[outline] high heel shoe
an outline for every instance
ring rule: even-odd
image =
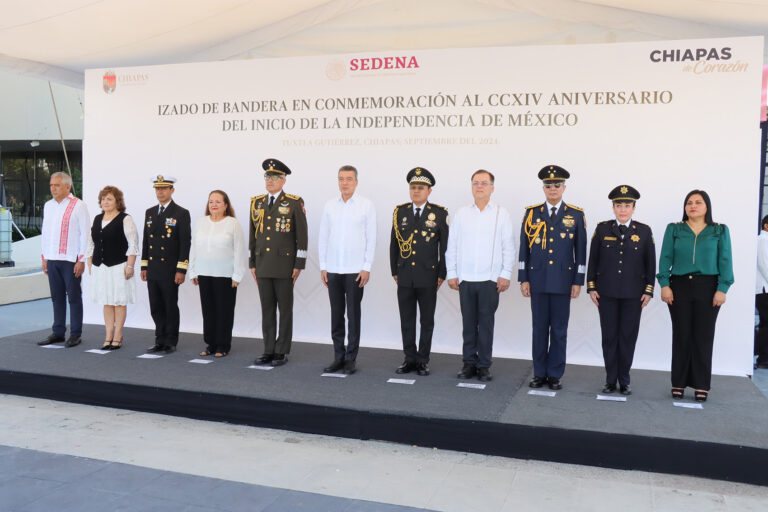
[[[114,340],[111,342],[110,349],[111,350],[116,350],[121,348],[123,340]]]
[[[704,390],[695,390],[694,395],[694,397],[695,401],[699,402],[703,402],[707,401],[708,396],[708,392]]]
[[[679,388],[673,387],[671,391],[671,392],[673,399],[682,399],[684,395],[684,392],[685,388]]]
[[[103,345],[100,349],[101,350],[111,350],[111,345],[113,341],[111,340],[105,340],[104,344]]]

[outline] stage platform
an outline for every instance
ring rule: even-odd
[[[231,355],[220,359],[198,357],[203,345],[200,335],[182,334],[178,352],[155,359],[139,358],[154,339],[150,331],[126,328],[124,348],[101,355],[85,351],[101,346],[103,326],[86,325],[83,344],[73,348],[45,348],[36,345],[49,331],[33,332],[0,338],[0,392],[6,393],[241,424],[361,439],[372,439],[485,454],[625,469],[681,474],[768,485],[768,473],[759,469],[768,459],[768,400],[747,377],[714,376],[710,399],[699,409],[678,406],[695,404],[690,394],[676,406],[669,394],[668,372],[633,370],[632,395],[624,402],[598,400],[604,377],[603,368],[569,365],[563,380],[564,388],[553,397],[529,394],[528,381],[532,375],[531,361],[495,358],[492,371],[495,378],[482,389],[458,387],[459,355],[433,354],[430,376],[396,375],[393,370],[402,362],[402,351],[361,347],[357,373],[343,378],[321,376],[323,367],[333,360],[330,345],[295,343],[287,365],[267,370],[248,367],[263,350],[260,340],[234,339]],[[412,379],[414,384],[392,383],[388,379]],[[207,364],[191,363],[195,358],[213,361]]]

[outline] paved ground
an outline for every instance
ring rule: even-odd
[[[385,443],[300,434],[5,395],[0,395],[0,512],[33,511],[222,511],[227,510],[310,511],[410,511],[414,508],[440,511],[549,509],[575,511],[615,510],[619,503],[623,511],[763,511],[768,498],[768,488],[686,477],[509,459]],[[0,307],[0,337],[50,326],[50,304],[45,300]],[[768,371],[758,371],[754,380],[766,389]]]

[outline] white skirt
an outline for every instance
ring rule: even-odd
[[[92,302],[98,304],[116,306],[122,306],[135,303],[135,277],[125,280],[125,273],[126,262],[109,267],[105,265],[92,266],[92,273],[91,292]]]

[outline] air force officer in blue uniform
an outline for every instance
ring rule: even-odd
[[[631,394],[629,373],[633,358],[639,327],[642,308],[646,306],[653,295],[656,269],[656,253],[651,228],[633,219],[636,201],[641,196],[636,189],[628,185],[619,185],[610,192],[608,198],[612,201],[615,218],[598,224],[591,241],[587,280],[587,290],[594,304],[598,306],[602,335],[602,344],[606,373],[606,383],[602,391],[607,394],[616,391],[617,381],[621,393],[625,395]]]
[[[526,208],[521,229],[518,275],[522,296],[531,298],[532,320],[532,352],[535,375],[528,385],[533,388],[539,388],[546,384],[554,391],[562,388],[561,379],[565,369],[568,322],[570,311],[570,300],[578,296],[585,279],[586,267],[586,220],[582,209],[563,202],[562,197],[566,187],[565,181],[570,175],[564,168],[549,164],[540,170],[538,177],[542,180],[546,201]]]

